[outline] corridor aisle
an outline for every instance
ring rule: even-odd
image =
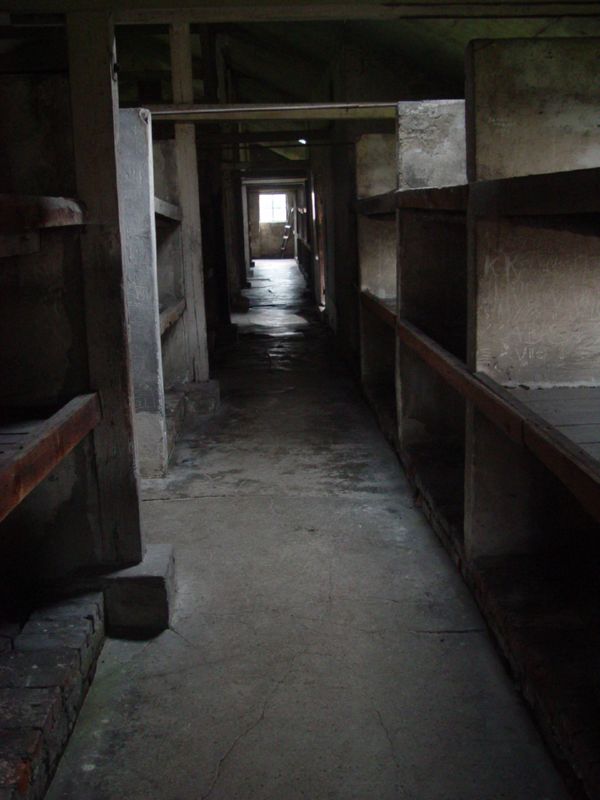
[[[297,266],[292,261],[258,262],[248,295],[253,308],[238,319],[240,338],[219,369],[223,405],[215,417],[197,420],[180,439],[168,478],[145,482],[143,513],[148,540],[175,543],[179,590],[171,629],[150,642],[107,641],[95,680],[49,795],[49,800],[469,800],[561,800],[568,796],[518,695],[507,676],[468,591],[417,508],[396,459],[376,427],[348,372],[335,358],[332,339],[317,320]]]

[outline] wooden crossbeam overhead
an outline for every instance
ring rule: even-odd
[[[116,11],[116,23],[150,24],[253,22],[351,20],[377,19],[381,20],[406,19],[559,17],[598,16],[598,3],[594,0],[581,0],[574,2],[539,0],[500,2],[496,0],[436,0],[411,0],[407,2],[382,2],[378,0],[355,0],[351,2],[319,2],[315,0],[311,2],[271,2],[243,3],[238,0],[226,0],[219,4],[204,0],[188,1],[184,7],[175,0],[125,0]],[[116,4],[111,0],[5,0],[3,7],[4,12],[27,13],[63,13],[80,10],[114,10]]]
[[[258,105],[252,104],[212,106],[191,104],[151,105],[149,108],[155,121],[194,122],[232,121],[241,120],[324,119],[395,119],[397,104],[390,102],[373,103],[323,103],[309,104],[305,103],[273,105]]]

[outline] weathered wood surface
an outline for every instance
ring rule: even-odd
[[[154,197],[154,209],[156,215],[164,219],[175,222],[180,222],[182,219],[182,213],[181,209],[178,205],[169,202],[158,197]]]
[[[435,18],[481,18],[571,16],[596,16],[597,4],[588,0],[576,2],[533,0],[517,4],[490,0],[486,2],[467,0],[463,2],[448,0],[432,3],[427,0],[416,2],[383,2],[379,0],[341,3],[329,0],[322,2],[265,2],[240,5],[238,0],[226,3],[200,5],[189,2],[186,8],[178,8],[175,0],[163,1],[161,9],[151,9],[141,0],[128,2],[128,8],[120,10],[117,18],[119,23],[140,24],[161,24],[182,21],[193,23],[313,21],[374,19],[381,20]],[[55,10],[50,0],[26,0],[26,6],[39,9]],[[82,0],[64,0],[65,5],[86,5]],[[18,6],[22,0],[10,0],[8,6]],[[104,0],[105,6],[110,6],[109,0]]]
[[[189,380],[194,381],[208,380],[209,373],[202,250],[195,124],[177,122],[175,126],[175,148],[179,186],[179,197],[182,214],[181,234],[182,238],[183,276],[186,307],[183,318],[187,342],[189,365]],[[173,99],[175,103],[193,103],[192,62],[189,23],[173,24],[169,31],[172,73]]]
[[[395,215],[396,210],[404,209],[411,210],[466,212],[469,193],[469,185],[458,185],[449,187],[402,190],[397,190],[366,198],[361,198],[356,201],[355,207],[359,213],[369,216]]]
[[[142,108],[120,110],[119,115],[119,199],[125,212],[122,216],[121,227],[128,319],[128,327],[134,402],[134,431],[138,467],[142,478],[159,477],[165,474],[168,460],[165,413],[163,364],[160,334],[159,299],[157,264],[157,239],[155,203],[154,165],[150,114]],[[164,225],[173,228],[173,222],[165,221]]]
[[[361,291],[361,301],[364,308],[370,311],[376,316],[385,324],[393,329],[396,322],[396,298],[382,298],[378,297],[368,290]]]
[[[75,200],[62,197],[51,197],[7,194],[3,193],[0,197],[0,233],[10,234],[37,229],[67,226],[82,225],[85,220],[85,213],[82,205]]]
[[[595,459],[600,455],[600,387],[580,387],[570,388],[558,387],[546,389],[528,390],[519,388],[510,390],[511,394],[522,403],[557,429],[560,433]]]
[[[184,100],[179,100],[174,96],[173,104],[148,105],[154,120],[192,123],[201,122],[248,120],[294,120],[371,119],[395,119],[397,104],[391,102],[357,103],[334,103],[258,104],[234,104],[214,106],[203,105]]]
[[[541,215],[570,215],[594,213],[600,213],[600,168],[587,169],[505,178],[495,180],[475,181],[470,188],[470,208],[476,216],[486,217]]]
[[[160,328],[161,336],[165,334],[182,316],[186,308],[186,303],[185,299],[183,299],[166,308],[160,312]]]
[[[46,420],[31,420],[0,425],[0,520],[4,519],[65,457],[101,420],[100,405],[96,393],[76,397],[61,409]]]
[[[139,562],[143,552],[140,523],[138,479],[133,438],[133,397],[127,325],[128,320],[121,236],[116,143],[118,136],[118,87],[116,72],[114,28],[111,14],[102,10],[67,14],[70,83],[77,193],[86,206],[90,221],[81,240],[90,387],[99,393],[104,417],[93,434],[98,481],[102,541],[97,544],[97,556],[103,563],[122,564]]]
[[[600,522],[600,463],[587,452],[568,438],[565,433],[519,399],[487,376],[471,372],[464,363],[447,352],[414,326],[402,319],[397,319],[397,330],[400,341],[416,353],[450,385],[473,403],[475,407],[514,441],[522,445],[534,455],[566,486],[593,517]]]

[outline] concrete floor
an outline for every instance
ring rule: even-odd
[[[240,318],[240,340],[219,371],[224,403],[216,419],[198,421],[180,440],[169,478],[145,484],[143,511],[148,540],[175,542],[180,587],[171,629],[150,642],[108,641],[96,678],[48,796],[49,800],[300,800],[555,800],[568,796],[491,643],[479,614],[460,578],[413,502],[406,480],[346,371],[335,359],[330,339],[311,313],[300,274],[293,262],[258,262],[250,292],[252,312]]]

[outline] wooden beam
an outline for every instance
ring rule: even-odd
[[[11,234],[31,230],[55,227],[81,225],[84,221],[84,210],[78,202],[69,198],[55,197],[15,195],[9,194],[0,194],[0,233]]]
[[[426,363],[449,385],[465,398],[475,403],[479,410],[500,428],[512,440],[522,444],[523,440],[521,415],[517,413],[509,402],[501,399],[490,389],[478,380],[462,361],[451,354],[407,320],[398,317],[396,325],[400,341],[414,352]]]
[[[127,316],[121,243],[116,142],[118,130],[118,102],[113,23],[109,12],[76,12],[67,16],[69,71],[77,193],[86,207],[89,224],[81,238],[82,262],[90,387],[99,393],[104,418],[93,434],[98,480],[102,539],[95,557],[105,564],[124,564],[140,562],[142,555],[138,487],[133,441],[133,404],[127,328]]]
[[[182,212],[180,206],[169,202],[155,196],[154,199],[154,210],[156,215],[166,220],[173,222],[178,222],[182,221]]]
[[[184,312],[186,307],[186,302],[184,298],[160,312],[160,332],[162,336],[180,319]]]
[[[175,148],[179,188],[179,199],[182,215],[182,238],[183,279],[186,308],[183,315],[188,351],[190,381],[207,381],[209,376],[208,352],[204,292],[204,285],[196,140],[195,126],[184,120],[175,119]],[[176,104],[193,104],[192,59],[189,23],[175,23],[169,29],[172,75],[173,99]]]
[[[202,0],[189,0],[184,7],[176,0],[161,0],[160,4],[146,0],[130,0],[120,4],[116,11],[116,22],[120,24],[230,23],[259,22],[372,20],[419,19],[536,18],[559,17],[596,17],[598,13],[597,0],[526,0],[522,2],[491,0],[398,0],[392,3],[379,0],[354,0],[350,2],[292,0],[286,3],[272,0],[250,3],[228,0],[219,4]],[[110,11],[115,9],[115,0],[96,0],[92,3],[87,0],[4,0],[2,21],[8,25],[9,12],[23,23],[28,14],[49,15],[52,22],[57,14],[80,11],[93,8],[97,11]]]
[[[402,190],[396,190],[382,194],[358,199],[355,204],[356,210],[360,213],[367,216],[377,216],[394,214],[396,210],[405,209],[409,210],[465,212],[467,207],[469,192],[469,185],[458,185],[445,187]]]
[[[212,106],[178,102],[174,97],[175,103],[148,106],[155,121],[190,122],[236,121],[243,120],[276,120],[295,119],[304,120],[317,119],[324,120],[333,119],[337,120],[374,119],[396,119],[397,104],[392,102],[348,103],[319,103],[261,104],[243,104]]]
[[[396,318],[397,314],[395,309],[396,303],[396,299],[383,299],[378,297],[368,290],[361,290],[361,302],[364,308],[368,310],[380,319],[384,324],[393,329],[396,327]],[[304,242],[307,247],[308,243]]]
[[[183,20],[192,23],[317,21],[365,20],[495,18],[562,17],[597,16],[597,2],[560,2],[534,1],[517,3],[488,1],[460,2],[453,0],[398,2],[382,2],[374,1],[342,3],[328,2],[255,3],[244,5],[233,2],[218,4],[190,4],[185,8],[177,8],[176,0],[163,0],[163,9],[147,9],[141,0],[136,3],[130,0],[128,9],[120,10],[117,22],[144,24],[171,23]],[[26,0],[26,7],[50,6],[51,0]],[[18,0],[11,0],[9,6],[18,4]]]
[[[73,448],[100,422],[101,414],[97,394],[90,394],[77,397],[47,419],[0,425],[0,522],[73,450]]]
[[[600,168],[591,168],[578,170],[473,182],[471,186],[471,199],[470,208],[477,217],[498,217],[516,215],[568,215],[588,213],[600,213]]]
[[[502,387],[487,376],[472,373],[465,364],[442,348],[433,340],[406,320],[397,319],[397,329],[399,340],[413,351],[447,383],[467,400],[471,401],[480,412],[496,425],[511,439],[527,449],[566,486],[596,520],[600,522],[600,464],[581,448],[566,437],[555,427],[511,395]]]

